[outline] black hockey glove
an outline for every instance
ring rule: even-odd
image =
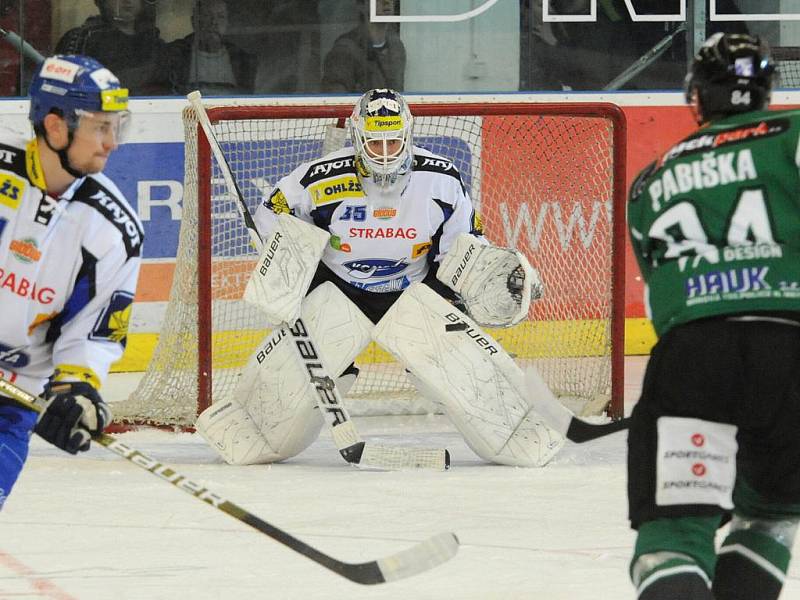
[[[92,436],[101,432],[110,422],[112,417],[110,409],[97,392],[90,384],[83,382],[50,382],[45,386],[44,395],[47,406],[35,428],[35,432],[45,440],[72,454],[88,450]]]

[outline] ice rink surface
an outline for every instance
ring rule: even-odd
[[[442,531],[456,532],[462,544],[458,555],[448,563],[414,578],[377,586],[361,586],[348,581],[98,446],[80,457],[70,457],[35,437],[29,462],[0,517],[0,599],[99,600],[404,599],[492,600],[496,599],[599,600],[633,599],[627,568],[634,539],[626,520],[625,432],[580,445],[570,444],[544,469],[519,469],[486,464],[476,457],[442,416],[364,417],[355,421],[366,439],[384,444],[448,447],[453,459],[449,473],[361,471],[344,463],[326,431],[313,446],[291,461],[279,465],[236,467],[225,465],[199,436],[149,430],[118,435],[122,441],[150,455],[274,525],[338,559],[358,563],[393,554]],[[636,399],[643,361],[637,358],[626,370],[626,398]],[[800,563],[798,559],[790,570],[782,599],[800,598]]]

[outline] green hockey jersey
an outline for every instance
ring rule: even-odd
[[[715,315],[769,311],[800,311],[800,111],[747,112],[713,122],[669,149],[662,157],[643,170],[632,184],[627,211],[628,225],[633,248],[646,285],[645,304],[658,336],[677,324]]]

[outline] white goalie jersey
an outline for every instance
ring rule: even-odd
[[[458,171],[451,161],[415,146],[412,172],[389,191],[365,189],[352,148],[344,148],[311,162],[304,163],[278,182],[270,196],[262,202],[255,215],[256,224],[262,235],[272,230],[277,215],[288,213],[329,232],[331,236],[321,261],[343,280],[356,287],[377,293],[402,291],[412,283],[424,280],[434,261],[439,261],[460,233],[471,233],[483,242],[480,222]]]

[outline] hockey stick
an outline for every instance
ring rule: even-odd
[[[686,29],[686,24],[682,23],[658,42],[649,50],[630,65],[620,74],[602,88],[603,90],[612,91],[619,89],[658,59],[670,46],[677,35]]]
[[[17,33],[0,28],[0,37],[19,51],[20,55],[32,61],[37,64],[41,64],[46,58],[32,46],[18,35]]]
[[[560,433],[568,439],[576,443],[581,443],[596,439],[628,428],[630,423],[630,417],[607,423],[599,424],[588,423],[574,415],[564,406],[557,399],[544,381],[536,368],[532,366],[525,371],[525,386],[536,412],[542,417],[546,424]]]
[[[308,371],[310,381],[316,390],[318,405],[330,428],[334,442],[346,462],[362,467],[392,470],[409,469],[422,469],[445,470],[450,466],[450,455],[446,449],[430,449],[378,446],[364,442],[358,433],[336,387],[335,382],[323,365],[316,344],[311,338],[310,333],[302,319],[298,318],[292,326],[284,325],[293,338],[298,355]],[[186,95],[202,128],[229,191],[238,200],[237,207],[250,236],[253,245],[260,253],[264,244],[225,156],[214,133],[199,91],[194,91]]]
[[[121,442],[110,434],[101,433],[92,437],[100,445],[202,501],[233,517],[337,574],[357,583],[368,585],[390,582],[415,575],[433,568],[447,561],[457,553],[459,545],[458,539],[453,533],[445,532],[436,535],[407,549],[384,558],[362,563],[346,563],[323,553],[295,537],[258,517],[200,484],[189,479],[172,468]],[[40,413],[44,411],[41,398],[33,395],[0,377],[0,392],[24,408]]]

